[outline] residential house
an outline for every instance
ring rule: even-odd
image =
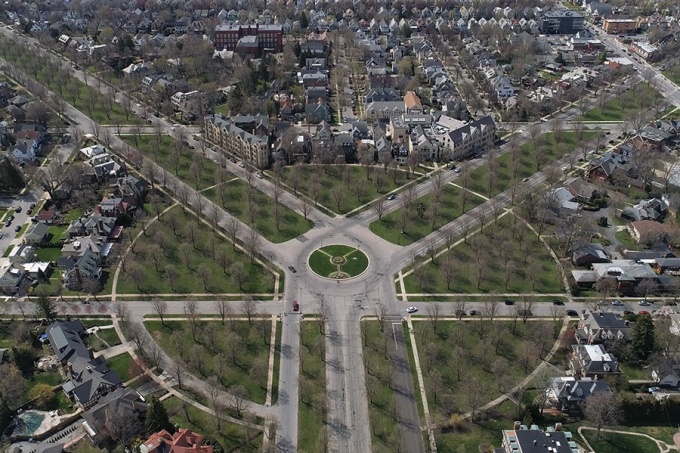
[[[60,363],[64,365],[76,357],[82,357],[91,358],[91,354],[80,336],[85,333],[85,328],[80,320],[74,320],[72,321],[57,321],[47,328],[46,333],[50,344]]]
[[[439,155],[438,153],[439,149],[437,141],[435,140],[433,136],[429,136],[421,126],[415,126],[412,130],[408,137],[408,142],[409,154],[414,153],[420,156],[421,161],[434,161],[439,159]]]
[[[107,154],[106,148],[98,144],[79,149],[80,151],[88,160],[96,156],[100,155]]]
[[[578,416],[582,414],[584,405],[589,397],[602,393],[612,391],[604,380],[595,380],[591,378],[578,378],[571,376],[553,378],[547,396],[549,403],[569,416]]]
[[[628,231],[638,244],[650,244],[658,242],[665,242],[673,231],[672,227],[670,225],[664,224],[651,220],[640,220],[629,223],[627,227]]]
[[[87,250],[77,256],[63,256],[58,259],[57,264],[62,271],[65,284],[69,289],[77,290],[82,288],[83,284],[88,280],[100,280],[102,273],[102,269],[99,263],[99,258],[91,251]]]
[[[570,368],[574,376],[597,378],[601,378],[608,375],[621,373],[618,361],[614,355],[606,351],[603,345],[585,345],[580,344],[576,345],[572,345],[572,353],[569,360],[570,364]]]
[[[137,200],[133,197],[127,196],[129,197],[103,198],[102,200],[95,208],[95,212],[103,217],[110,217],[115,218],[125,214],[132,214],[137,207]]]
[[[90,358],[88,350],[88,356],[82,356],[79,355],[71,358],[67,364],[69,380],[62,384],[62,388],[66,395],[80,408],[86,409],[95,405],[101,397],[121,386],[122,382],[117,372],[109,369],[103,356],[95,358]]]
[[[26,231],[23,237],[23,242],[30,245],[39,245],[48,242],[51,236],[48,225],[45,223],[38,222],[30,225]]]
[[[38,153],[39,155],[39,147],[38,142],[29,138],[24,140],[17,140],[11,148],[11,152],[10,153],[15,160],[20,163],[24,164],[34,162],[37,158]]]
[[[554,427],[549,427],[544,431],[540,430],[537,425],[532,425],[530,429],[526,426],[517,421],[513,430],[503,430],[502,434],[503,438],[501,447],[494,449],[494,453],[537,453],[541,452],[560,453],[579,453],[580,449],[573,439],[572,433],[562,430],[562,426],[559,422]]]
[[[328,105],[324,100],[319,99],[315,103],[306,104],[305,109],[305,116],[308,122],[313,124],[317,124],[323,121],[330,122],[332,119],[330,107]]]
[[[663,198],[654,198],[647,200],[643,200],[631,207],[627,207],[622,210],[621,217],[630,221],[649,220],[662,221],[667,215],[669,206]]]
[[[651,375],[652,379],[656,382],[657,386],[664,388],[670,388],[677,389],[680,382],[680,377],[678,373],[680,367],[665,360],[653,367]]]
[[[639,263],[629,260],[613,260],[609,263],[593,263],[592,266],[597,281],[608,278],[615,280],[617,292],[626,293],[630,293],[634,292],[636,287],[643,281],[658,282],[658,277],[649,264]],[[651,221],[641,221],[645,223]]]
[[[357,139],[369,139],[370,135],[368,124],[364,121],[356,121],[352,123],[352,135]]]
[[[28,286],[29,282],[27,273],[22,269],[13,265],[7,258],[0,258],[0,293],[8,295],[14,295],[20,292]]]
[[[415,92],[411,91],[407,91],[404,97],[404,102],[405,112],[408,114],[423,114],[423,107],[420,99]]]
[[[111,240],[117,240],[123,227],[114,225],[116,221],[114,217],[108,217],[97,214],[92,214],[72,221],[66,231],[67,236],[71,239],[82,236],[87,236],[92,235],[103,236]]]
[[[144,199],[144,198],[148,192],[149,186],[148,182],[142,178],[137,178],[131,175],[127,174],[126,175],[119,177],[117,181],[117,186],[121,196],[124,197],[134,197],[140,200]]]
[[[67,257],[77,257],[81,256],[87,252],[91,252],[99,261],[100,263],[104,261],[109,254],[113,244],[106,241],[106,236],[97,236],[93,234],[93,235],[76,238],[77,240],[65,243],[61,250],[61,255]]]
[[[202,444],[206,437],[184,428],[179,428],[177,432],[171,434],[165,430],[153,434],[144,442],[139,447],[140,453],[213,453],[213,446]]]
[[[52,208],[52,209],[40,211],[35,217],[38,222],[47,224],[48,225],[52,225],[61,218],[61,215]]]
[[[394,117],[400,116],[404,114],[405,105],[403,101],[386,101],[382,102],[371,102],[366,104],[365,109],[365,114],[368,119],[373,120],[382,120],[386,121]]]
[[[629,47],[630,51],[638,55],[644,59],[648,60],[656,58],[658,51],[658,47],[655,46],[646,41],[634,41]]]
[[[581,266],[585,266],[594,263],[603,263],[608,262],[608,258],[603,248],[600,244],[590,243],[585,244],[574,247],[571,251],[571,260],[574,265]]]
[[[8,257],[10,263],[15,266],[20,265],[34,261],[35,257],[35,252],[34,247],[26,244],[19,244],[12,249],[9,254]]]
[[[597,343],[626,342],[630,341],[632,337],[632,328],[629,322],[620,318],[617,314],[604,312],[595,312],[588,310],[581,314],[576,333],[576,339],[581,343],[593,344]]]

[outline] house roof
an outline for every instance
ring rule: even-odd
[[[134,389],[124,388],[120,387],[102,398],[100,402],[85,412],[83,416],[91,428],[100,432],[109,430],[115,420],[121,418],[126,419],[145,411],[147,404]]]
[[[83,357],[89,358],[90,354],[88,349],[83,342],[80,335],[85,329],[80,319],[72,321],[57,321],[48,327],[47,332],[48,337],[51,346],[60,361],[68,360],[72,358]]]
[[[179,428],[177,432],[171,435],[170,433],[164,430],[153,434],[140,446],[141,453],[212,453],[214,446],[201,445],[206,436],[204,436],[193,432],[187,429]]]
[[[579,449],[573,449],[570,445],[570,438],[567,437],[566,433],[561,431],[545,432],[538,429],[519,429],[521,430],[507,431],[504,432],[504,437],[514,439],[513,443],[519,446],[519,450],[511,450],[526,453],[547,453],[549,445],[553,453],[572,453]]]
[[[583,402],[589,397],[598,393],[610,391],[610,389],[606,382],[602,380],[594,380],[591,378],[583,378],[578,380],[572,376],[567,376],[563,377],[555,377],[552,381],[552,388],[557,399],[565,399],[571,402]]]
[[[407,91],[405,95],[404,96],[404,102],[407,109],[420,108],[422,108],[422,104],[420,99],[414,91]]]

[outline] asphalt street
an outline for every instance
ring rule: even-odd
[[[365,453],[371,450],[371,436],[363,368],[360,323],[362,317],[375,315],[383,307],[393,333],[394,347],[392,351],[393,377],[403,451],[425,452],[404,338],[400,322],[405,313],[405,304],[397,301],[393,276],[416,254],[423,255],[432,238],[437,246],[443,239],[440,231],[408,247],[399,247],[373,235],[366,226],[377,217],[371,209],[351,218],[331,218],[313,208],[311,215],[316,227],[304,235],[282,244],[273,244],[261,238],[261,254],[286,271],[285,293],[281,301],[259,302],[258,309],[263,313],[280,314],[283,325],[279,382],[279,401],[273,408],[257,407],[258,413],[278,418],[276,442],[280,451],[297,451],[298,416],[299,326],[302,314],[327,314],[327,380],[329,431],[329,450],[335,452]],[[370,260],[369,270],[357,278],[345,281],[328,280],[315,275],[307,268],[307,259],[313,250],[327,244],[344,244],[359,248]],[[444,228],[459,231],[478,222],[480,210],[488,217],[492,210],[509,205],[513,194],[507,191],[450,223]],[[680,91],[656,72],[653,81],[668,100],[680,105]],[[153,314],[153,307],[145,301],[126,301],[133,318],[140,319],[146,314]],[[429,306],[437,304],[443,316],[454,316],[458,305],[450,303],[418,303],[419,314],[425,314]],[[68,105],[66,113],[81,128],[89,128],[92,121],[80,111]],[[540,171],[519,187],[520,192],[540,187],[546,176]],[[555,314],[555,306],[550,303],[540,303],[531,308],[534,316],[551,316]],[[172,135],[178,126],[163,118],[154,118],[162,132]],[[165,174],[166,186],[194,191],[172,175]],[[420,197],[433,189],[433,181],[425,177],[415,190]],[[183,313],[185,300],[168,301],[168,313]],[[63,66],[83,82],[92,82],[92,76],[85,77],[81,71],[74,71],[65,61]],[[213,301],[202,301],[199,306],[202,313],[216,313]],[[120,153],[127,146],[117,137],[112,137],[110,148]],[[300,202],[286,191],[282,202],[293,209]],[[575,106],[560,115],[567,121],[581,114]],[[271,192],[271,182],[257,179],[254,184],[265,192]],[[229,170],[239,177],[245,178],[245,170],[227,162]],[[499,315],[512,315],[516,306],[501,304]],[[583,303],[569,302],[558,310],[585,308]],[[466,309],[483,310],[483,303],[466,303]],[[444,183],[456,180],[455,172],[444,172]],[[239,238],[245,239],[251,230],[242,223]],[[635,301],[627,301],[622,309],[639,310]],[[292,312],[292,299],[300,303],[301,313]],[[400,205],[398,199],[388,205],[388,212],[397,209]],[[232,216],[221,210],[221,225]],[[529,133],[525,130],[519,133],[520,139],[526,141]],[[213,151],[207,151],[207,158],[220,159]],[[197,197],[190,197],[189,204],[197,207]],[[192,129],[187,129],[187,137],[193,145]],[[201,197],[200,205],[210,206],[211,202]],[[234,302],[232,306],[236,312],[240,311],[240,303]],[[143,115],[143,107],[135,107],[136,114]],[[473,168],[483,164],[480,159],[472,163]],[[547,131],[550,126],[541,122],[542,131]],[[26,221],[27,217],[17,217],[16,222]],[[292,273],[287,266],[293,266],[299,271]],[[110,304],[104,302],[104,308],[112,311]],[[0,28],[4,34],[13,33],[5,28]],[[19,203],[31,203],[22,199]]]

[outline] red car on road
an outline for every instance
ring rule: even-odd
[[[292,308],[293,306],[293,311],[297,312],[298,310],[299,312],[299,305],[297,301],[295,299],[293,302]]]

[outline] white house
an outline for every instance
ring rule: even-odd
[[[12,149],[11,154],[16,161],[20,163],[26,163],[35,161],[37,156],[39,147],[36,141],[31,139],[24,140],[18,140]]]
[[[106,154],[106,148],[102,146],[97,144],[98,145],[94,145],[80,149],[80,152],[85,155],[88,160],[94,157],[99,155]]]

